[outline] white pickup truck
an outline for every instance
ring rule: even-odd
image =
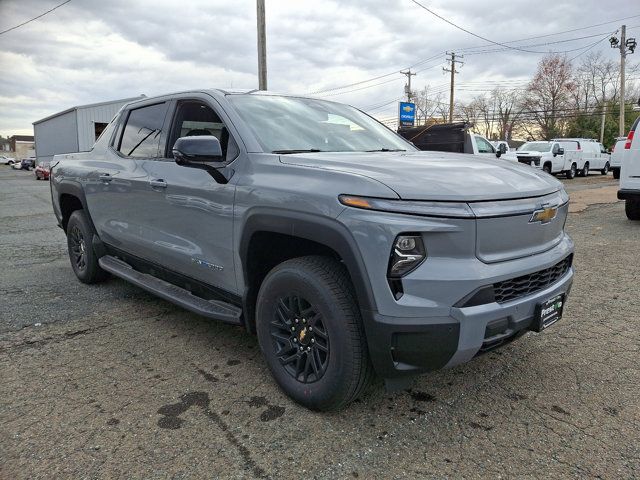
[[[581,151],[579,151],[577,142],[571,141],[535,141],[528,142],[520,146],[515,153],[518,162],[530,165],[533,167],[541,169],[550,174],[564,173],[568,179],[572,179],[576,176],[577,172],[584,168],[584,162]]]

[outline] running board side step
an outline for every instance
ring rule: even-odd
[[[239,325],[242,311],[240,308],[226,302],[215,300],[207,300],[196,296],[184,289],[148,274],[138,272],[125,262],[115,257],[107,255],[98,260],[100,267],[106,271],[135,285],[153,294],[190,311],[205,317]]]

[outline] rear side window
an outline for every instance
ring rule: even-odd
[[[161,133],[167,108],[167,103],[160,103],[131,110],[128,116],[119,145],[117,150],[123,155],[128,157],[151,158],[158,157],[158,151]]]

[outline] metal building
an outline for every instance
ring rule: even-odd
[[[34,129],[36,155],[38,163],[51,161],[54,154],[73,153],[91,150],[95,141],[103,130],[123,105],[140,97],[129,98],[73,107],[39,120],[33,123]]]

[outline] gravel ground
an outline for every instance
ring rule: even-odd
[[[549,478],[637,478],[640,474],[640,308],[637,282],[640,269],[640,224],[625,220],[623,204],[600,194],[599,188],[612,186],[611,176],[572,180],[571,191],[593,190],[598,203],[570,216],[567,227],[576,242],[576,278],[563,320],[542,334],[530,333],[518,341],[463,366],[422,376],[410,390],[389,396],[379,388],[338,414],[311,413],[288,400],[272,382],[254,339],[239,328],[204,320],[114,278],[99,286],[81,285],[74,277],[66,257],[64,237],[51,212],[48,183],[35,181],[33,175],[0,167],[0,373],[0,479],[69,478],[444,478],[514,477]]]

